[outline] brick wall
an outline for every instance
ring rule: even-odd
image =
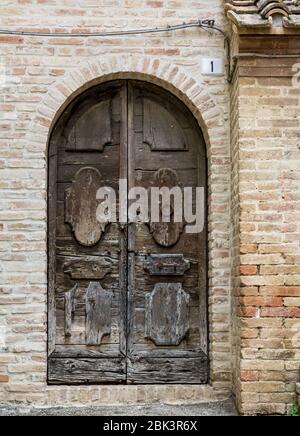
[[[228,88],[225,76],[200,76],[200,60],[202,56],[225,57],[223,36],[195,29],[170,34],[101,39],[93,38],[48,38],[0,36],[1,77],[5,82],[0,91],[0,258],[1,266],[0,295],[0,402],[41,405],[98,404],[162,401],[172,403],[205,401],[228,397],[231,391],[230,294],[230,161]],[[47,141],[51,128],[61,111],[75,95],[90,86],[116,77],[132,77],[152,81],[172,91],[189,106],[199,121],[207,143],[209,171],[209,300],[211,381],[209,386],[115,387],[46,387],[47,353],[46,312],[47,306],[47,252],[46,248],[47,226],[46,219]],[[0,27],[52,31],[88,31],[150,27],[176,23],[198,18],[215,17],[219,26],[225,27],[222,0],[198,1],[140,0],[2,0],[0,8]]]
[[[300,62],[298,37],[241,35],[233,38],[233,53],[240,55],[234,73],[232,86],[228,86],[225,76],[201,76],[200,61],[202,56],[225,57],[223,37],[196,29],[168,34],[100,39],[0,36],[0,345],[0,402],[42,405],[107,404],[164,401],[171,403],[187,403],[226,398],[233,392],[242,413],[286,413],[295,398],[295,386],[299,379],[300,354],[298,337],[300,320],[299,223],[299,107],[300,85],[292,85],[293,65]],[[120,77],[147,80],[162,86],[177,95],[193,112],[203,131],[207,145],[209,198],[209,286],[210,384],[206,386],[106,387],[46,387],[47,356],[47,281],[46,216],[47,144],[51,129],[61,112],[74,97],[93,84]],[[150,27],[177,23],[198,18],[214,17],[220,27],[226,27],[221,0],[184,1],[106,0],[3,0],[0,7],[0,27],[53,31],[88,31]]]
[[[240,90],[239,73],[239,69],[235,68],[232,72],[232,83],[230,89],[231,122],[230,126],[231,130],[231,277],[232,291],[231,306],[231,319],[232,327],[231,332],[232,354],[233,392],[235,396],[237,403],[240,403],[240,392],[239,387],[240,373],[239,375],[240,368],[239,364],[240,360],[239,349],[240,351],[240,331],[239,318],[237,313],[238,303],[238,292],[240,285],[240,231],[239,174],[240,167],[239,152],[239,139],[240,135],[239,116],[239,94]],[[233,35],[231,42],[231,53],[236,54],[237,47],[236,46],[238,42],[237,37]]]
[[[237,336],[240,340],[237,352],[238,358],[236,377],[237,396],[243,413],[284,414],[295,400],[295,385],[299,380],[300,353],[299,348],[300,315],[299,246],[300,237],[299,210],[300,164],[299,141],[299,107],[300,87],[292,84],[292,66],[300,61],[295,55],[299,51],[300,41],[299,37],[241,35],[239,43],[240,54],[235,82],[239,89],[238,106],[233,99],[233,114],[238,111],[239,134],[238,143],[239,202],[240,252],[240,279],[235,288],[238,306]]]

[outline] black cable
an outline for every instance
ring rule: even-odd
[[[0,34],[3,35],[29,36],[52,37],[61,37],[59,38],[68,37],[103,37],[120,36],[131,35],[146,34],[168,32],[190,28],[194,28],[196,27],[214,29],[224,34],[225,32],[215,26],[215,20],[206,19],[208,20],[199,20],[193,21],[189,23],[184,23],[177,25],[168,25],[164,27],[151,28],[147,29],[141,29],[122,31],[101,32],[79,33],[75,33],[71,32],[67,33],[57,32],[42,32],[26,31],[10,30],[0,29]]]
[[[87,37],[105,37],[122,36],[131,35],[148,34],[169,32],[191,28],[201,28],[207,30],[214,30],[223,35],[225,47],[227,51],[228,61],[228,77],[227,79],[230,83],[231,69],[230,39],[226,32],[215,25],[215,19],[211,19],[199,20],[201,19],[177,25],[168,25],[164,27],[159,27],[153,28],[122,31],[100,32],[80,33],[76,33],[68,32],[70,33],[54,32],[42,32],[26,31],[10,30],[0,29],[0,35],[28,36],[35,37],[55,37],[66,38],[70,37],[74,38]]]

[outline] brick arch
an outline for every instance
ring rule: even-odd
[[[208,159],[211,154],[211,149],[216,143],[220,144],[220,135],[225,134],[225,130],[222,111],[216,105],[203,84],[198,82],[180,66],[156,58],[127,56],[108,56],[103,59],[84,62],[77,68],[70,71],[63,77],[54,83],[39,106],[28,132],[27,140],[37,142],[42,146],[48,143],[49,135],[54,125],[70,102],[85,90],[95,85],[111,80],[122,78],[145,80],[160,86],[174,94],[187,105],[197,120],[202,130],[207,148]]]
[[[209,223],[221,224],[226,229],[224,234],[213,231],[210,224],[208,235],[208,253],[210,268],[210,272],[208,292],[210,297],[220,294],[220,288],[224,294],[223,299],[229,306],[230,298],[229,292],[230,262],[230,235],[229,231],[230,223],[229,205],[230,177],[230,162],[228,137],[222,109],[218,107],[213,99],[209,94],[205,85],[190,75],[183,66],[173,64],[157,58],[128,56],[108,56],[96,61],[87,61],[66,73],[66,75],[54,83],[43,100],[38,107],[27,134],[27,144],[47,160],[47,147],[53,127],[68,105],[79,95],[91,87],[115,79],[134,79],[147,81],[162,87],[177,96],[191,111],[197,120],[203,133],[207,149],[208,171],[208,219]],[[227,384],[230,393],[230,357],[227,352],[220,358],[215,358],[210,350],[210,361],[211,387],[218,383]],[[230,335],[230,326],[228,322],[228,331],[219,332],[212,315],[219,312],[217,299],[209,298],[209,324],[211,351],[218,340],[218,335]]]

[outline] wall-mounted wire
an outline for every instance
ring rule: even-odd
[[[4,29],[0,29],[0,35],[28,36],[33,37],[41,37],[78,38],[101,37],[130,36],[128,35],[152,34],[157,33],[172,32],[185,29],[194,28],[200,28],[212,31],[216,31],[223,35],[228,58],[228,81],[230,81],[230,43],[229,36],[220,28],[216,25],[214,19],[208,19],[202,20],[198,19],[187,23],[186,22],[176,25],[169,25],[161,27],[116,31],[94,32],[51,32],[29,31]]]
[[[30,31],[16,30],[4,29],[0,29],[0,34],[5,35],[30,36],[37,37],[55,37],[66,38],[70,37],[74,38],[79,37],[105,37],[120,36],[133,35],[146,34],[168,32],[190,28],[200,27],[204,27],[212,29],[215,27],[215,20],[208,19],[206,20],[197,20],[186,23],[185,22],[177,25],[169,25],[161,27],[151,28],[116,31],[94,32],[50,32]]]

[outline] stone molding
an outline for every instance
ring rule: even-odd
[[[225,8],[228,17],[237,27],[244,28],[263,28],[278,27],[293,28],[300,27],[300,1],[298,0],[249,0],[231,0],[230,2],[226,3]]]

